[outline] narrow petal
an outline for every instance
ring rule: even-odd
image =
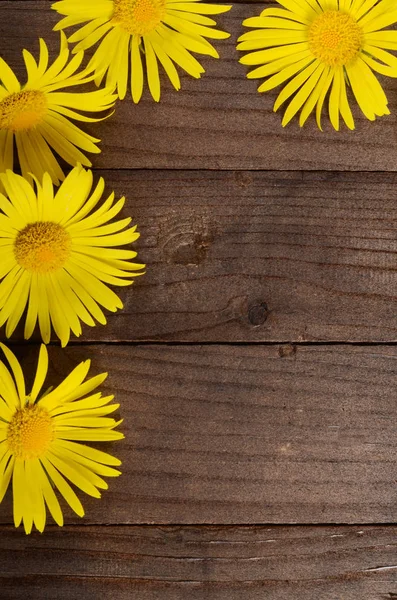
[[[0,343],[0,347],[5,355],[13,373],[17,388],[21,404],[22,405],[25,400],[26,395],[25,386],[25,382],[23,372],[19,362],[11,350],[4,345],[5,344]]]
[[[35,378],[30,396],[30,402],[33,403],[36,401],[39,394],[41,390],[47,375],[48,367],[48,354],[46,346],[43,344],[41,344],[40,349],[38,363]]]

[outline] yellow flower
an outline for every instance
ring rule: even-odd
[[[44,174],[42,184],[36,181],[37,191],[23,178],[10,171],[0,176],[8,197],[0,195],[0,234],[1,263],[0,272],[0,326],[7,322],[6,335],[11,336],[26,307],[25,339],[30,338],[38,321],[43,342],[49,343],[52,325],[63,346],[67,344],[71,331],[78,337],[82,332],[80,320],[91,326],[95,325],[93,317],[103,325],[107,321],[99,305],[113,312],[123,307],[121,300],[106,284],[125,286],[132,284],[131,278],[144,266],[129,261],[137,255],[133,250],[114,249],[115,246],[130,244],[139,237],[135,227],[127,227],[132,219],[128,218],[109,223],[120,211],[124,204],[124,197],[114,204],[114,193],[93,212],[101,198],[105,186],[102,177],[91,195],[93,179],[92,172],[79,166],[71,171],[55,195],[49,174]]]
[[[84,53],[80,52],[68,62],[69,52],[65,36],[62,32],[60,53],[52,65],[48,66],[48,49],[44,40],[40,39],[40,58],[38,63],[28,51],[24,50],[23,54],[27,73],[27,83],[22,87],[14,73],[4,60],[0,57],[0,172],[13,168],[13,154],[15,141],[22,173],[28,180],[31,173],[41,179],[45,172],[49,173],[54,184],[58,185],[60,180],[64,180],[64,174],[53,152],[54,151],[73,167],[80,163],[86,166],[92,165],[83,152],[100,153],[96,144],[99,140],[86,133],[69,120],[90,122],[102,120],[86,116],[80,112],[98,113],[113,107],[116,97],[107,89],[102,89],[91,92],[64,92],[64,88],[81,85],[93,79],[94,75],[86,70],[76,72],[81,64]]]
[[[299,110],[301,127],[315,108],[318,126],[321,130],[321,115],[325,99],[329,91],[329,115],[333,127],[338,131],[340,124],[340,115],[349,129],[354,129],[354,121],[349,104],[347,88],[351,88],[352,93],[365,116],[372,121],[378,116],[390,114],[385,93],[373,71],[392,77],[397,77],[397,58],[386,50],[397,50],[397,30],[383,30],[397,21],[396,0],[277,0],[283,8],[267,8],[259,16],[247,19],[243,24],[254,29],[239,38],[238,50],[253,51],[242,57],[241,62],[246,65],[261,65],[248,74],[248,78],[267,78],[257,90],[261,92],[268,91],[288,81],[277,98],[274,107],[275,111],[290,98],[282,123],[284,127]]]
[[[96,83],[99,85],[107,70],[107,85],[117,88],[119,97],[124,99],[127,89],[129,66],[131,62],[131,91],[134,102],[139,102],[143,91],[144,73],[143,62],[146,63],[147,80],[152,96],[157,102],[160,98],[159,62],[176,90],[180,90],[180,80],[174,62],[194,78],[199,78],[204,71],[200,63],[191,55],[190,51],[218,58],[218,53],[205,38],[223,39],[229,37],[228,33],[215,29],[216,21],[204,15],[216,15],[227,11],[232,7],[201,3],[196,0],[61,0],[51,6],[65,17],[55,26],[56,30],[86,23],[69,38],[70,42],[78,42],[74,52],[89,48],[103,38],[88,66],[94,68],[97,75]]]
[[[30,394],[26,395],[24,375],[18,360],[6,346],[0,344],[12,371],[0,360],[0,504],[12,479],[14,522],[17,528],[22,521],[27,534],[31,533],[33,525],[41,532],[45,529],[46,507],[58,525],[63,526],[63,515],[54,489],[58,491],[78,516],[83,517],[84,510],[80,501],[67,480],[86,493],[96,498],[101,496],[99,489],[107,489],[109,485],[101,478],[119,476],[120,472],[112,467],[121,465],[119,459],[77,441],[100,442],[122,439],[124,435],[114,430],[121,422],[107,416],[119,408],[119,404],[108,404],[113,400],[113,396],[102,397],[101,393],[90,394],[107,378],[107,372],[84,381],[91,365],[89,360],[78,365],[58,387],[39,396],[47,374],[48,356],[46,347],[41,345],[36,375]]]

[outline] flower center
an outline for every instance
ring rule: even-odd
[[[0,103],[0,129],[8,129],[14,131],[28,130],[34,127],[40,123],[47,111],[48,104],[45,94],[38,90],[29,90],[12,94],[3,99]]]
[[[363,36],[363,32],[361,28],[353,18],[348,14],[334,10],[328,10],[316,18],[309,27],[308,38],[310,48],[314,55],[320,60],[331,67],[340,66],[348,64],[356,58],[362,48]]]
[[[160,24],[165,15],[166,9],[166,0],[113,0],[114,5],[113,22],[118,25],[124,30],[130,34],[143,35],[151,32]]]
[[[43,221],[29,224],[17,235],[14,245],[14,252],[16,260],[20,266],[29,271],[40,273],[46,273],[62,268],[70,254],[71,240],[69,233],[63,227],[56,223]]]
[[[10,452],[17,458],[25,460],[37,458],[43,455],[46,451],[54,438],[53,423],[49,413],[37,405],[29,406],[16,412],[8,426],[7,433],[7,440]]]

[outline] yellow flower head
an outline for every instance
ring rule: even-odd
[[[113,312],[123,307],[121,300],[106,284],[125,286],[132,284],[131,278],[145,266],[130,261],[138,254],[131,250],[117,249],[113,247],[129,244],[139,237],[135,227],[129,227],[131,218],[110,222],[121,210],[124,204],[124,197],[114,204],[114,193],[96,209],[105,187],[102,177],[92,193],[93,173],[79,166],[73,169],[62,184],[55,195],[50,176],[46,173],[43,177],[42,184],[36,181],[37,191],[22,177],[8,171],[0,177],[8,198],[0,194],[0,248],[2,260],[0,266],[0,326],[6,323],[7,338],[12,334],[26,308],[25,339],[30,338],[38,321],[43,342],[49,343],[52,325],[63,346],[67,345],[71,330],[77,337],[82,333],[81,321],[91,326],[95,325],[94,319],[105,325],[106,319],[100,305]]]
[[[0,360],[0,504],[12,479],[14,522],[17,528],[22,521],[27,534],[31,533],[33,525],[42,533],[46,522],[46,507],[59,527],[63,525],[63,515],[55,491],[59,492],[76,514],[82,517],[84,512],[81,502],[67,480],[84,492],[96,498],[100,498],[100,489],[107,489],[109,485],[101,478],[118,476],[121,472],[113,468],[122,464],[119,460],[108,454],[78,442],[100,442],[121,439],[125,436],[114,430],[121,422],[107,416],[119,408],[119,404],[110,404],[114,396],[102,397],[101,393],[90,394],[107,378],[107,372],[84,381],[90,368],[89,360],[78,365],[58,387],[40,395],[47,374],[48,356],[46,347],[41,345],[37,370],[31,393],[26,395],[24,375],[20,365],[13,353],[4,345],[0,344],[12,371]]]
[[[321,130],[321,116],[324,103],[329,91],[329,117],[334,128],[339,131],[340,115],[348,127],[354,130],[354,121],[349,104],[350,89],[364,115],[372,122],[378,116],[390,114],[387,98],[374,72],[397,78],[397,58],[386,50],[397,50],[397,30],[383,30],[397,21],[396,0],[276,0],[284,8],[267,8],[259,16],[246,19],[243,24],[254,29],[239,38],[238,50],[251,51],[240,60],[244,65],[260,65],[248,74],[248,78],[267,78],[257,89],[261,92],[268,91],[288,81],[278,96],[274,106],[275,111],[289,99],[282,123],[284,127],[300,110],[300,125],[302,126],[315,108],[318,126]]]
[[[107,85],[117,89],[120,98],[124,98],[127,90],[129,66],[131,62],[131,91],[134,102],[139,102],[143,91],[144,71],[143,63],[145,63],[148,85],[153,98],[158,101],[160,97],[159,62],[163,68],[175,89],[180,90],[180,79],[174,63],[196,79],[205,71],[198,61],[192,56],[191,52],[211,56],[217,58],[219,54],[205,38],[222,39],[229,37],[228,33],[215,29],[216,21],[206,15],[214,15],[228,11],[232,7],[201,3],[197,0],[61,0],[51,6],[60,13],[67,16],[56,25],[56,30],[87,23],[76,31],[70,38],[70,42],[78,42],[73,52],[88,49],[102,39],[88,67],[94,68],[97,75],[96,82],[98,86],[107,71]]]
[[[86,166],[92,165],[83,152],[97,153],[101,152],[96,144],[99,140],[86,133],[69,120],[92,122],[100,119],[86,116],[81,112],[98,113],[113,107],[116,97],[109,89],[102,89],[91,92],[64,92],[64,88],[81,85],[93,79],[95,75],[86,70],[77,72],[82,61],[84,52],[80,52],[69,61],[69,52],[65,35],[62,32],[60,53],[52,65],[48,66],[49,55],[46,43],[40,38],[40,57],[38,63],[28,51],[24,50],[23,54],[27,73],[27,83],[22,87],[14,73],[4,60],[0,57],[0,172],[13,168],[13,155],[15,142],[22,173],[28,180],[32,174],[41,179],[45,171],[49,173],[54,184],[58,185],[64,178],[64,174],[53,151],[73,167],[80,163]]]

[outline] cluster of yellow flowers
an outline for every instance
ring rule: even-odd
[[[107,323],[103,308],[113,312],[123,307],[121,300],[109,286],[128,286],[135,276],[143,274],[144,265],[133,262],[137,252],[117,247],[129,245],[139,237],[129,218],[114,220],[124,206],[124,197],[115,202],[113,193],[102,202],[105,183],[101,177],[95,187],[87,153],[99,153],[98,141],[73,122],[89,123],[101,120],[127,92],[129,81],[133,102],[141,100],[145,79],[154,101],[160,101],[160,65],[176,90],[181,87],[177,66],[197,79],[205,70],[191,53],[219,57],[208,39],[226,39],[230,34],[216,29],[216,22],[210,17],[227,11],[232,7],[204,3],[199,0],[60,0],[51,7],[63,16],[54,29],[61,30],[60,53],[51,65],[46,42],[41,38],[39,58],[23,50],[28,82],[22,86],[10,67],[0,58],[0,241],[2,260],[0,267],[0,324],[10,338],[24,315],[24,337],[29,340],[37,326],[43,341],[49,343],[52,329],[65,347],[72,333],[78,337],[82,332],[81,323],[91,326]],[[300,111],[301,127],[315,109],[319,129],[325,100],[328,94],[330,122],[338,130],[341,118],[351,130],[355,126],[347,95],[349,87],[364,115],[370,120],[389,113],[385,94],[373,71],[397,78],[397,58],[386,50],[397,50],[397,31],[384,29],[397,22],[396,0],[278,0],[279,6],[265,9],[259,16],[247,19],[243,24],[253,29],[240,37],[237,49],[248,52],[241,60],[242,64],[256,66],[248,78],[266,78],[259,88],[260,93],[287,83],[275,101],[274,111],[289,100],[283,120],[284,126]],[[60,526],[64,521],[55,488],[77,514],[83,516],[83,507],[69,483],[96,498],[107,485],[102,476],[118,476],[119,459],[79,442],[108,441],[124,437],[114,429],[121,423],[108,416],[118,408],[111,397],[92,392],[105,380],[107,373],[85,380],[90,366],[89,360],[81,364],[56,388],[40,394],[47,373],[48,357],[45,344],[41,346],[37,371],[31,392],[27,394],[22,370],[12,351],[0,344],[10,368],[0,361],[0,503],[12,481],[15,526],[22,522],[27,533],[44,530],[47,509]],[[98,89],[78,92],[77,87],[94,81]],[[86,50],[96,46],[87,65],[81,68]],[[62,30],[76,27],[68,41]],[[72,168],[67,177],[58,159]],[[14,173],[14,153],[22,176]],[[74,44],[71,56],[67,41]]]
[[[64,348],[72,334],[80,337],[83,323],[90,326],[107,323],[103,309],[114,312],[123,307],[121,300],[109,286],[129,286],[135,276],[143,274],[144,265],[132,261],[138,254],[127,247],[139,237],[129,218],[114,220],[124,206],[124,197],[115,202],[114,192],[103,201],[105,182],[101,177],[94,187],[87,153],[99,153],[98,141],[73,122],[95,122],[107,116],[118,98],[125,98],[130,70],[132,98],[138,103],[143,91],[144,68],[150,92],[156,101],[160,98],[159,62],[177,90],[181,85],[175,64],[197,79],[204,70],[190,52],[218,57],[217,52],[206,38],[225,38],[229,35],[212,27],[216,22],[207,16],[224,12],[231,7],[199,3],[194,0],[69,0],[55,3],[53,8],[66,15],[57,25],[56,29],[87,23],[71,36],[70,42],[77,42],[71,55],[65,34],[61,31],[60,52],[51,65],[46,41],[41,38],[38,61],[25,49],[23,53],[27,74],[27,84],[21,85],[11,68],[0,58],[0,243],[2,258],[0,269],[0,326],[5,325],[6,336],[11,337],[23,317],[25,339],[29,339],[37,327],[44,342],[49,344],[52,329]],[[107,485],[103,478],[119,475],[120,460],[80,442],[100,442],[120,439],[124,436],[114,429],[121,423],[110,416],[118,407],[110,397],[94,391],[105,379],[106,373],[85,380],[90,366],[89,361],[82,363],[56,388],[40,394],[47,373],[48,359],[46,345],[41,346],[36,376],[31,392],[27,395],[23,372],[14,354],[1,343],[9,368],[0,360],[0,503],[12,481],[15,527],[22,522],[27,534],[34,528],[44,531],[47,510],[58,525],[63,525],[63,516],[55,489],[80,517],[84,514],[82,505],[70,484],[96,498]],[[82,67],[84,51],[98,41],[102,41],[86,67]],[[79,86],[95,81],[98,89],[79,92]],[[22,175],[13,173],[15,152]],[[59,159],[73,168],[66,177]],[[106,75],[106,85],[100,85]]]

